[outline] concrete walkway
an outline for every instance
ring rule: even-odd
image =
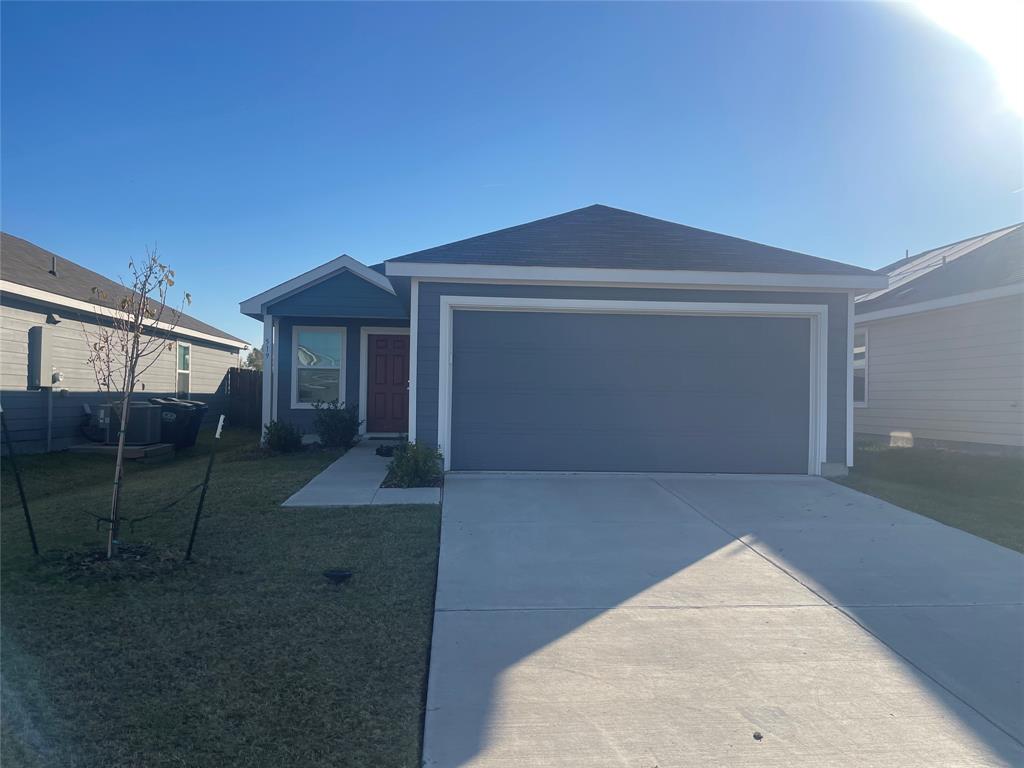
[[[425,767],[536,768],[558,765],[641,768],[747,768],[1024,766],[1024,556],[819,478],[662,476],[455,475],[447,477],[424,739]]]
[[[364,441],[352,448],[284,502],[283,507],[314,507],[413,504],[440,504],[441,488],[379,488],[386,475],[389,459],[375,455],[380,442]]]

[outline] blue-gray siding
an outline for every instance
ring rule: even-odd
[[[349,405],[357,405],[361,372],[360,347],[360,334],[362,326],[408,328],[408,322],[404,320],[356,320],[327,317],[281,317],[278,321],[278,362],[277,419],[291,423],[305,433],[312,433],[314,412],[311,408],[291,408],[291,388],[293,359],[294,355],[292,345],[294,326],[330,326],[346,328],[345,371],[345,402]]]
[[[266,311],[274,315],[313,318],[323,318],[327,317],[405,319],[408,315],[406,305],[397,296],[386,291],[349,272],[343,272],[268,305]]]
[[[506,470],[806,473],[808,469],[810,320],[803,318],[770,318],[516,312],[455,311],[453,326],[453,357],[451,467],[457,470]]]
[[[826,462],[846,464],[846,421],[847,327],[848,295],[843,292],[803,292],[629,288],[507,284],[421,283],[419,287],[416,426],[417,439],[432,444],[436,443],[437,431],[440,295],[591,299],[705,302],[792,303],[824,304],[828,306],[827,419]]]

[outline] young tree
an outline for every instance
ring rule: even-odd
[[[178,325],[184,305],[191,303],[191,295],[186,293],[177,309],[166,306],[168,290],[174,285],[174,271],[160,261],[156,250],[147,248],[145,260],[129,260],[127,281],[121,280],[124,291],[121,296],[111,296],[95,286],[96,321],[92,330],[83,324],[89,348],[89,362],[93,369],[98,387],[119,401],[119,426],[107,547],[108,560],[117,554],[121,518],[120,510],[125,442],[131,396],[144,375],[157,361],[164,352],[173,348],[171,334]]]
[[[248,369],[259,371],[263,371],[263,351],[257,347],[253,347],[248,353],[244,361],[243,366]]]

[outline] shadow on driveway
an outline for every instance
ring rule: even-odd
[[[817,478],[704,476],[454,475],[447,480],[424,744],[426,766],[543,766],[560,764],[644,766],[1017,765],[1024,763],[1021,687],[1024,635],[1024,556],[856,492]]]

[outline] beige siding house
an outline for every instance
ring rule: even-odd
[[[856,437],[899,446],[936,446],[972,450],[1017,453],[1024,447],[1024,242],[1022,224],[925,252],[883,269],[891,278],[889,288],[857,297],[854,348],[854,420]]]
[[[112,281],[22,239],[5,234],[0,235],[0,399],[17,451],[59,450],[82,440],[79,429],[85,407],[108,401],[107,394],[99,392],[88,358],[88,335],[96,330],[93,285],[114,296],[124,289]],[[169,394],[207,402],[213,415],[222,412],[226,401],[228,369],[238,365],[238,353],[247,343],[189,316],[182,316],[176,329],[167,335],[172,345],[143,376],[137,398]],[[53,386],[37,386],[30,376],[31,329],[45,327],[51,350],[52,375],[61,374]]]

